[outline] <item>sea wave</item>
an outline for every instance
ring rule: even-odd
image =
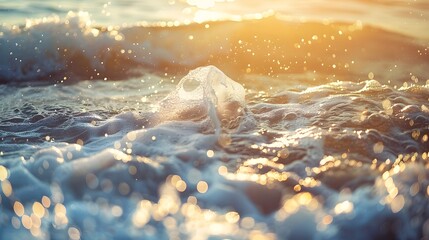
[[[247,74],[260,74],[273,77],[282,75],[305,74],[311,73],[317,82],[328,82],[334,79],[348,79],[365,80],[369,72],[374,72],[378,77],[394,84],[401,84],[410,73],[417,78],[423,78],[429,62],[427,46],[418,43],[415,39],[396,33],[369,26],[363,26],[359,23],[342,23],[290,22],[273,17],[236,22],[232,21],[204,22],[199,24],[181,25],[176,26],[172,23],[125,27],[103,26],[95,26],[87,13],[77,13],[71,12],[63,19],[56,17],[28,21],[24,26],[0,27],[0,83],[16,83],[32,81],[61,82],[96,79],[127,79],[148,71],[164,73],[185,73],[189,70],[202,65],[215,65],[240,81]]]

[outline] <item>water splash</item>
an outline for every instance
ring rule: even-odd
[[[160,103],[162,110],[161,110],[163,117],[172,118],[192,118],[204,116],[209,117],[217,135],[221,133],[223,127],[230,128],[237,125],[238,119],[243,115],[245,106],[245,90],[239,83],[235,82],[214,66],[207,66],[198,68],[189,72],[178,84],[176,89],[172,92]]]

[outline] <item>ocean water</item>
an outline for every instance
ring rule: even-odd
[[[0,239],[429,239],[429,30],[429,1],[374,1],[352,0],[337,2],[325,0],[293,1],[220,0],[120,1],[0,1]]]

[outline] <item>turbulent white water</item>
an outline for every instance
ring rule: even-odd
[[[37,7],[28,2],[2,4],[0,11],[5,16],[0,34],[0,239],[425,239],[429,237],[429,121],[428,42],[425,34],[427,3],[420,1],[346,1],[342,6],[319,1],[306,4],[272,0],[265,3],[235,1],[174,1],[154,3],[112,2],[94,11],[100,2],[45,2]],[[55,13],[61,15],[22,22],[26,12],[35,18]],[[121,15],[126,13],[132,24],[121,25]]]
[[[144,111],[103,108],[109,105],[102,97],[91,94],[110,87],[110,95],[117,95],[118,101],[131,105],[136,84],[154,81],[150,74],[141,81],[97,82],[85,93],[86,82],[64,87],[32,87],[31,95],[49,91],[50,102],[31,97],[22,103],[2,104],[3,113],[18,116],[1,121],[2,145],[2,166],[0,170],[2,181],[2,237],[7,239],[80,237],[84,239],[165,238],[200,238],[215,237],[250,238],[262,234],[266,237],[337,239],[353,236],[357,239],[368,238],[417,238],[427,231],[427,144],[429,113],[425,104],[428,94],[427,86],[415,86],[396,90],[372,80],[359,83],[342,82],[323,85],[300,92],[290,91],[269,95],[247,92],[246,105],[241,86],[214,67],[205,67],[193,71],[179,82],[175,90],[172,84],[165,92],[146,96],[155,99],[156,106],[149,107],[145,97],[135,96]],[[7,98],[12,99],[25,94],[26,88],[3,86],[2,92],[17,92]],[[82,104],[87,107],[87,113],[81,113]],[[75,91],[82,91],[77,98]]]

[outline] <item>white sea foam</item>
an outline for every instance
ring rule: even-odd
[[[150,28],[138,27],[123,28],[108,26],[95,26],[92,22],[88,13],[84,12],[69,12],[63,20],[56,17],[28,20],[26,26],[12,27],[0,26],[0,81],[4,82],[39,81],[52,81],[57,82],[74,81],[80,78],[87,79],[124,79],[136,74],[137,68],[144,66],[157,69],[163,65],[173,63],[172,65],[192,66],[201,61],[207,59],[208,54],[202,54],[190,45],[172,45],[170,40],[159,42],[159,37],[166,34],[162,28],[152,33]],[[183,37],[185,33],[176,32],[167,38]],[[184,47],[188,53],[185,59],[183,55]],[[224,52],[226,50],[216,50]]]
[[[424,236],[427,224],[427,149],[424,144],[427,139],[428,112],[414,106],[427,100],[427,86],[414,86],[412,98],[408,98],[408,88],[397,90],[372,80],[359,83],[337,82],[300,91],[286,91],[270,96],[245,96],[244,88],[213,66],[194,69],[175,86],[167,86],[169,92],[153,97],[160,99],[155,111],[151,111],[151,107],[143,106],[144,112],[128,111],[119,114],[105,113],[105,118],[96,114],[75,112],[73,98],[77,90],[87,89],[87,81],[62,88],[33,87],[31,96],[44,89],[53,93],[61,92],[59,104],[70,103],[70,113],[63,115],[55,110],[49,111],[56,102],[28,100],[26,105],[20,106],[22,119],[2,120],[0,128],[2,134],[0,172],[3,216],[1,238],[64,238],[77,233],[81,238],[96,238],[165,239],[177,236],[181,238],[227,238],[246,239],[260,235],[276,237],[308,239],[361,239],[397,237],[406,239]],[[120,83],[113,94],[118,99],[135,91],[135,86],[143,81],[130,80]],[[113,84],[105,81],[93,83],[91,90],[101,90]],[[97,100],[92,91],[83,91],[79,98]],[[27,216],[31,218],[35,230],[28,231]],[[389,98],[391,110],[379,100]],[[3,108],[7,117],[13,109]],[[28,89],[17,89],[17,96]],[[144,80],[149,84],[149,74]]]

